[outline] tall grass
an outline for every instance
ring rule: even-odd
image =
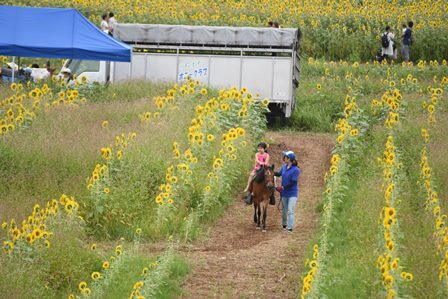
[[[182,194],[168,221],[161,226],[157,225],[159,207],[154,200],[159,190],[159,185],[165,181],[167,168],[174,163],[173,142],[177,142],[183,151],[189,144],[187,129],[197,114],[198,107],[206,105],[208,91],[196,85],[190,85],[189,90],[198,89],[185,95],[178,95],[175,103],[160,110],[152,99],[152,95],[165,93],[166,86],[156,86],[137,82],[133,85],[126,84],[97,90],[95,86],[83,92],[94,99],[77,108],[55,108],[41,114],[30,126],[20,128],[0,140],[0,223],[9,223],[12,218],[19,222],[28,215],[36,203],[42,205],[50,198],[58,198],[60,194],[75,194],[80,203],[80,219],[82,226],[66,225],[51,237],[51,247],[38,250],[28,260],[14,253],[1,256],[0,289],[8,289],[7,294],[16,294],[20,296],[57,298],[76,291],[80,282],[88,280],[92,272],[100,269],[106,253],[91,250],[91,243],[105,240],[132,239],[138,227],[141,237],[147,242],[159,240],[174,234],[176,238],[187,234],[187,241],[201,233],[202,226],[218,217],[226,204],[233,199],[233,190],[227,187],[236,185],[253,153],[251,139],[263,133],[265,127],[262,111],[248,102],[228,101],[230,110],[219,114],[214,120],[205,114],[203,120],[215,123],[207,133],[216,135],[216,145],[195,152],[199,159],[189,195]],[[226,186],[219,190],[215,190],[216,200],[205,213],[201,213],[187,233],[182,230],[186,218],[201,205],[204,188],[208,181],[208,175],[221,145],[221,135],[230,128],[240,126],[247,130],[245,146],[237,145],[238,163],[230,163],[223,173]],[[112,146],[117,136],[124,132],[135,132],[137,136],[133,142],[129,142],[120,163],[112,163],[108,179],[108,190],[99,221],[93,222],[91,216],[97,206],[86,180],[97,163],[104,163],[99,148]],[[113,292],[124,294],[132,288],[129,284],[124,292],[124,285],[138,277],[138,273],[125,271],[130,267],[138,267],[153,257],[143,257],[131,252],[129,259],[118,265],[115,273],[106,287],[93,283],[89,289],[97,295],[108,294],[112,285],[119,290]],[[155,291],[161,294],[180,294],[179,284],[188,268],[182,258],[174,258],[173,263],[166,265],[168,284],[163,280]],[[140,117],[143,112],[159,110],[160,116],[143,122]],[[244,106],[255,119],[238,118],[237,113]],[[39,284],[25,292],[19,291],[24,284]],[[6,240],[6,234],[0,230],[0,241]],[[217,91],[210,91],[209,97],[218,96]],[[16,276],[21,277],[13,284],[8,283]],[[127,97],[122,100],[117,99],[117,93]],[[255,121],[259,128],[250,129]],[[230,98],[238,91],[229,91]]]
[[[331,227],[328,241],[331,245],[328,253],[326,271],[322,285],[322,293],[332,298],[346,297],[351,298],[365,298],[374,297],[378,290],[372,282],[376,277],[375,260],[378,234],[376,229],[378,216],[373,212],[381,209],[381,197],[379,201],[365,200],[365,198],[371,198],[374,194],[374,188],[381,184],[375,180],[376,171],[376,165],[369,160],[370,154],[375,149],[363,147],[360,152],[365,153],[349,161],[351,166],[347,183],[347,192],[342,201],[334,203],[334,220]],[[373,138],[369,136],[365,142],[372,144]],[[359,211],[373,211],[367,214]]]
[[[3,254],[0,257],[0,287],[3,298],[58,298],[65,297],[69,289],[76,289],[79,281],[86,277],[88,277],[93,270],[101,265],[101,261],[96,253],[89,249],[89,245],[86,241],[86,236],[82,227],[77,223],[57,222],[53,224],[53,235],[50,240],[51,246],[49,247],[29,249],[21,252],[21,254],[13,254],[9,255]]]
[[[392,81],[399,88],[411,93],[424,93],[428,85],[440,82],[444,77],[448,77],[448,68],[441,66],[434,66],[422,65],[418,67],[405,67],[401,65],[384,65],[369,63],[330,62],[311,59],[301,61],[301,81],[296,94],[296,107],[286,125],[296,130],[319,132],[333,132],[335,121],[339,118],[339,114],[344,105],[343,100],[346,94],[350,93],[354,95],[359,102],[366,105],[370,105],[369,99],[380,98],[380,91]],[[404,78],[404,85],[400,82]],[[410,81],[406,78],[411,75]]]

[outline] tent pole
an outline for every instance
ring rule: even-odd
[[[14,82],[15,68],[12,68],[12,84]],[[15,63],[15,56],[13,56],[13,63]]]

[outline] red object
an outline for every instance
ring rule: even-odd
[[[278,186],[277,188],[276,186],[276,190],[279,192],[282,192],[283,191],[283,187],[282,186]]]
[[[266,153],[262,153],[264,154],[257,153],[257,162],[254,168],[255,170],[259,170],[266,162],[269,156],[269,154],[265,152]]]

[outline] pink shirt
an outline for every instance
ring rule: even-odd
[[[257,162],[255,166],[255,170],[257,170],[261,168],[261,164],[259,163],[266,163],[267,160],[269,156],[269,154],[265,152],[266,153],[260,154],[261,153],[257,153]]]

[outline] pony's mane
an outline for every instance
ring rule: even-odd
[[[257,183],[262,183],[265,178],[265,172],[263,168],[259,168],[261,169],[257,171],[255,175],[254,180]]]

